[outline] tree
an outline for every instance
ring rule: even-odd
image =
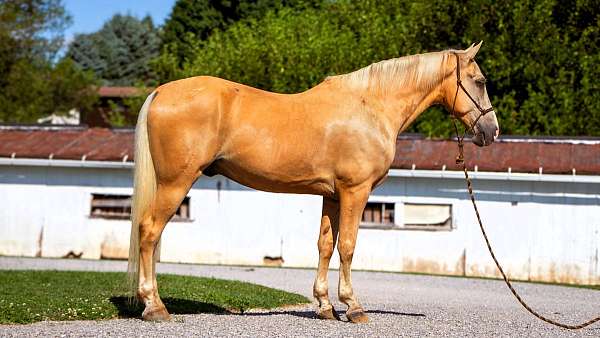
[[[94,99],[94,94],[88,90],[93,81],[91,75],[82,72],[66,59],[54,65],[54,60],[63,40],[62,32],[70,22],[70,18],[65,12],[61,0],[6,0],[0,3],[0,121],[25,123],[34,122],[40,117],[53,113],[64,113],[75,107],[86,108]]]
[[[8,79],[9,85],[5,86],[0,97],[0,120],[5,122],[22,123],[35,123],[38,118],[55,113],[65,114],[70,110],[76,108],[83,111],[90,108],[97,98],[91,86],[94,82],[91,74],[82,72],[67,58],[54,65],[47,63],[35,65],[25,61],[20,61],[14,65]]]
[[[383,59],[456,47],[463,48],[481,40],[486,41],[476,59],[488,78],[488,90],[500,121],[501,132],[507,134],[560,135],[600,135],[600,85],[597,80],[600,75],[600,6],[599,0],[525,0],[520,2],[483,0],[460,2],[450,0],[424,1],[417,0],[361,1],[325,1],[318,10],[311,8],[273,8],[259,16],[242,19],[210,34],[204,39],[184,39],[189,54],[182,64],[176,51],[165,49],[156,63],[162,81],[203,74],[219,76],[278,92],[297,92],[315,85],[329,75],[349,72]],[[448,114],[440,109],[432,109],[419,118],[412,129],[430,136],[448,136],[453,132]]]
[[[37,0],[33,1],[21,0],[6,0],[0,3],[0,87],[7,85],[7,78],[13,66],[21,60],[31,61],[36,60],[47,60],[53,58],[60,47],[63,39],[61,32],[70,23],[71,19],[65,12],[60,0]]]
[[[196,40],[205,40],[216,30],[223,30],[232,24],[240,20],[252,18],[256,19],[261,17],[270,10],[288,7],[298,8],[302,9],[319,7],[322,2],[321,0],[178,0],[175,4],[169,17],[165,23],[163,30],[162,43],[163,48],[169,49],[174,56],[178,65],[182,64],[186,59],[191,57],[193,52],[190,46]]]
[[[417,32],[409,39],[419,41],[423,49],[439,49],[446,43],[465,45],[472,41],[485,40],[484,47],[478,56],[479,64],[489,75],[488,89],[499,118],[503,133],[543,135],[600,135],[600,113],[595,107],[600,101],[597,79],[600,70],[591,64],[598,63],[600,55],[600,2],[596,0],[566,0],[522,1],[518,2],[477,0],[464,3],[444,1],[422,3],[411,8],[410,16],[421,18],[411,21],[411,32]],[[435,26],[426,25],[429,22],[437,22]]]
[[[158,35],[158,31],[154,26],[150,17],[140,20],[132,16],[117,14],[107,21],[99,31],[94,33],[77,35],[69,46],[66,56],[71,59],[82,69],[91,71],[106,85],[130,86],[140,83],[150,85],[154,83],[154,74],[149,61],[158,56],[160,39]]]
[[[5,0],[0,3],[0,39],[3,50],[3,61],[7,60],[4,53],[11,47],[14,54],[21,57],[38,57],[48,59],[53,58],[61,47],[63,42],[63,32],[66,27],[71,24],[71,18],[65,11],[61,0]]]

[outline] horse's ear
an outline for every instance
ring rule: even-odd
[[[468,49],[465,50],[465,55],[468,59],[473,60],[475,57],[481,46],[483,42],[484,41],[480,41],[479,44],[475,45],[476,44],[471,45]]]

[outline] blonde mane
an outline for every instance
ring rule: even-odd
[[[445,75],[440,69],[445,63],[447,55],[452,51],[444,51],[413,55],[381,61],[370,65],[350,73],[337,76],[337,78],[343,81],[352,88],[385,91],[393,90],[409,84],[414,85],[418,88],[423,89],[430,89],[434,86],[442,81]]]

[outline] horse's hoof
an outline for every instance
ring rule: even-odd
[[[331,307],[327,309],[320,309],[317,311],[317,315],[319,319],[330,320],[340,320],[340,319],[337,313],[334,309],[335,308]]]
[[[143,320],[147,321],[151,321],[160,322],[168,321],[172,318],[164,306],[161,307],[147,307],[144,311],[142,315]]]
[[[355,309],[357,310],[349,311],[346,314],[346,315],[349,321],[353,323],[367,323],[368,321],[368,317],[362,309]]]

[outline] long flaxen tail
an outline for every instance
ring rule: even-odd
[[[131,229],[129,253],[128,268],[128,275],[129,287],[131,291],[131,295],[135,300],[138,286],[140,270],[139,266],[140,254],[140,223],[144,214],[152,202],[155,196],[157,183],[152,158],[149,147],[149,140],[147,126],[147,120],[149,108],[152,101],[157,92],[152,92],[146,99],[139,113],[138,119],[135,132],[134,175],[134,182],[131,209]]]

